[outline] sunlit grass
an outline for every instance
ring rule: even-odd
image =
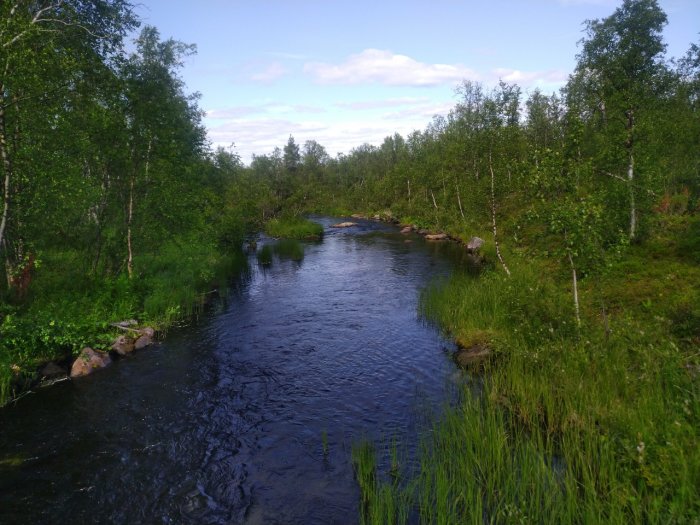
[[[689,317],[681,327],[671,320],[681,312],[697,309],[696,268],[687,257],[665,257],[663,264],[647,260],[649,254],[635,248],[599,278],[586,280],[581,283],[583,326],[576,326],[568,283],[535,260],[511,260],[511,279],[496,268],[480,276],[456,275],[427,289],[421,298],[421,313],[465,345],[471,341],[488,342],[498,357],[488,370],[478,397],[466,391],[461,406],[448,408],[426,435],[418,473],[407,472],[406,490],[397,492],[390,481],[361,484],[369,523],[395,523],[370,512],[374,505],[382,509],[404,505],[419,514],[421,523],[693,523],[700,519],[700,447],[700,390],[698,379],[695,317]],[[686,284],[670,288],[662,285],[670,281]]]
[[[319,239],[323,234],[323,227],[319,224],[301,217],[284,217],[286,218],[272,219],[265,224],[265,232],[271,237],[287,239],[308,240],[312,240]]]

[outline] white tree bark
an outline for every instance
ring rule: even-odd
[[[457,183],[456,187],[457,191],[457,199],[460,212],[461,215],[463,220],[465,219],[465,215],[464,214],[462,205],[461,200],[459,186]]]
[[[6,135],[5,106],[0,99],[0,160],[2,164],[4,174],[3,191],[3,206],[2,217],[0,220],[0,250],[5,244],[5,231],[9,214],[12,164],[7,147]],[[0,88],[4,91],[4,85]]]
[[[491,155],[489,152],[489,167],[491,178],[491,201],[492,229],[494,242],[497,256],[504,270],[509,277],[511,273],[502,256],[497,238],[496,210],[495,191],[495,177],[492,165]]]
[[[435,197],[431,188],[430,192],[432,199],[433,204],[436,210],[438,210],[438,206],[436,202]]]
[[[127,248],[128,252],[127,263],[127,269],[129,278],[132,278],[133,272],[133,261],[132,238],[132,221],[133,217],[134,191],[134,176],[132,175],[130,182],[127,223]]]
[[[577,280],[577,274],[570,249],[567,253],[570,265],[572,272],[572,278],[573,294],[575,310],[576,321],[579,328],[581,325],[580,313]]]
[[[634,240],[636,236],[637,224],[637,214],[635,200],[634,175],[634,156],[630,148],[629,156],[627,174],[630,198],[630,225],[629,236],[631,240]]]

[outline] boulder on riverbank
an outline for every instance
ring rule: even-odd
[[[131,338],[124,335],[119,335],[114,341],[110,349],[122,357],[129,354],[134,351],[134,340]]]
[[[470,239],[466,246],[467,251],[473,254],[477,254],[483,246],[485,241],[480,238],[475,236]]]
[[[343,222],[332,225],[331,228],[346,228],[351,227],[356,225],[356,223],[347,221],[349,222]]]
[[[113,326],[124,329],[127,329],[137,325],[139,323],[134,319],[130,319],[128,320],[120,321],[116,323],[113,323]]]
[[[425,239],[429,241],[441,241],[446,240],[448,239],[448,235],[444,233],[440,233],[436,234],[429,234],[425,235]]]
[[[491,350],[486,345],[479,343],[466,347],[461,347],[453,354],[453,358],[457,364],[463,368],[470,369],[478,369],[487,362],[491,355]]]
[[[403,227],[401,231],[399,232],[402,234],[409,234],[413,232],[413,227],[409,225],[404,227]]]
[[[54,362],[49,362],[40,369],[39,376],[39,381],[50,381],[62,378],[67,377],[68,373],[65,369]]]
[[[155,330],[151,327],[146,327],[138,331],[139,335],[135,341],[134,346],[134,350],[139,350],[151,345],[154,341],[155,334]]]
[[[70,377],[73,378],[88,375],[97,370],[108,366],[112,361],[108,353],[96,351],[89,347],[85,347],[81,351],[78,357],[73,363],[71,368]]]

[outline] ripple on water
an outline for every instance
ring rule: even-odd
[[[37,394],[16,407],[0,412],[0,459],[15,453],[39,458],[15,468],[0,470],[0,521],[4,523],[60,523],[91,522],[154,523],[356,523],[358,495],[349,458],[352,443],[364,437],[383,440],[395,438],[415,451],[417,429],[428,414],[434,413],[449,396],[449,385],[460,382],[443,350],[447,342],[416,316],[419,290],[433,277],[449,272],[453,262],[435,247],[418,242],[405,245],[403,237],[382,233],[395,230],[383,225],[364,223],[350,231],[329,231],[322,243],[309,244],[302,262],[276,260],[263,270],[252,256],[251,273],[230,293],[225,311],[173,332],[162,345],[127,359],[99,374]],[[322,219],[327,228],[332,220]]]

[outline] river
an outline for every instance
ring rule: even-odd
[[[87,377],[41,389],[0,411],[0,523],[146,523],[345,524],[358,522],[359,493],[350,459],[351,446],[366,437],[379,445],[380,461],[385,461],[390,442],[399,443],[408,462],[415,455],[419,431],[453,397],[463,379],[449,358],[450,343],[418,316],[419,291],[435,277],[447,275],[462,263],[462,249],[449,243],[429,243],[418,237],[402,235],[392,226],[366,221],[347,229],[330,229],[333,219],[316,217],[327,230],[321,242],[305,243],[303,258],[276,255],[270,265],[263,265],[251,254],[249,271],[234,283],[227,296],[190,324],[170,331],[164,341]]]

